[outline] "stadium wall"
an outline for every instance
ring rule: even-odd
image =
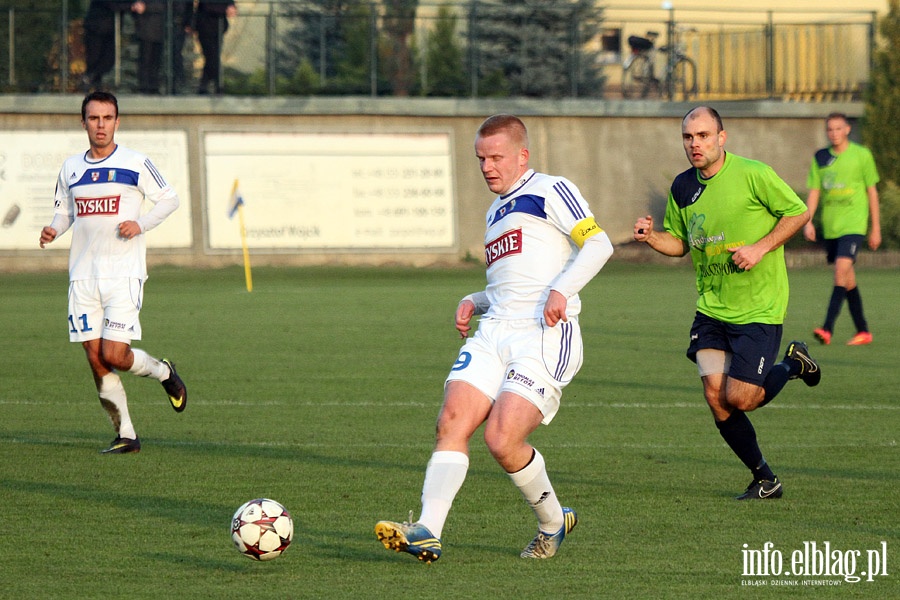
[[[134,144],[135,149],[147,152],[167,177],[178,177],[183,204],[178,221],[148,234],[149,263],[209,267],[243,263],[237,220],[226,220],[232,188],[242,165],[253,167],[243,178],[256,178],[257,198],[242,186],[248,223],[261,219],[270,224],[291,221],[286,227],[302,237],[267,241],[261,228],[249,228],[258,235],[248,241],[253,265],[394,264],[421,266],[482,260],[485,211],[492,198],[481,177],[473,152],[474,131],[486,115],[505,112],[521,115],[529,129],[533,168],[570,178],[589,201],[598,221],[617,245],[629,242],[634,218],[649,213],[661,219],[670,180],[688,166],[680,141],[680,120],[691,104],[644,101],[481,99],[161,97],[120,96],[120,143],[141,131],[150,148]],[[80,96],[6,96],[0,96],[0,127],[7,139],[0,151],[0,271],[64,269],[68,253],[64,245],[39,250],[37,236],[51,216],[55,178],[63,157],[87,147],[80,125]],[[790,103],[770,101],[715,102],[728,132],[727,150],[768,163],[804,198],[806,172],[814,150],[826,144],[822,117],[839,110],[855,119],[862,115],[862,103]],[[402,184],[367,188],[368,176],[418,170],[433,179],[408,192],[439,196],[444,205],[422,205],[418,222],[403,207],[417,202],[404,200]],[[265,147],[268,134],[287,141],[289,155],[270,157],[282,150]],[[388,202],[382,226],[367,228],[364,223],[383,218],[367,209]],[[336,149],[331,161],[314,150],[321,138]],[[27,194],[41,210],[12,210]],[[421,222],[430,228],[426,236],[416,237],[413,226]],[[279,164],[277,177],[264,174],[273,161]],[[64,142],[54,142],[56,134],[67,134]],[[23,215],[8,224],[10,212]],[[74,152],[63,149],[64,144],[76,144]],[[284,228],[268,227],[273,235]]]

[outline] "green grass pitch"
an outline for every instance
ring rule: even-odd
[[[487,453],[479,431],[472,440],[470,472],[444,530],[444,556],[432,566],[384,549],[372,533],[379,519],[404,520],[411,509],[416,511],[444,379],[461,343],[451,321],[459,297],[483,287],[483,269],[261,268],[254,270],[254,291],[246,293],[241,268],[201,271],[161,267],[151,269],[142,316],[145,339],[135,345],[176,363],[190,390],[185,413],[173,413],[158,383],[124,374],[131,412],[144,449],[138,455],[102,456],[97,452],[115,436],[98,401],[81,348],[66,341],[66,274],[0,274],[0,332],[4,349],[0,369],[0,598],[147,598],[670,598],[897,597],[900,572],[900,374],[899,273],[894,269],[864,269],[858,276],[875,343],[868,347],[845,347],[853,329],[845,307],[831,347],[812,343],[811,329],[820,324],[832,284],[825,267],[791,271],[791,300],[784,339],[807,339],[824,372],[817,389],[793,381],[771,405],[752,414],[764,454],[786,485],[780,501],[739,503],[731,499],[749,483],[748,473],[721,441],[703,400],[695,367],[683,356],[695,300],[692,271],[687,267],[612,263],[582,292],[586,360],[552,425],[540,428],[530,439],[543,452],[560,499],[578,511],[579,524],[551,561],[525,561],[517,555],[535,533],[534,518],[518,492]],[[233,550],[228,532],[231,515],[246,500],[264,496],[281,501],[295,517],[295,540],[284,556],[268,564],[249,561]],[[843,566],[860,551],[856,573],[866,570],[867,550],[887,549],[886,574],[852,584],[841,577],[745,576],[746,551],[763,549],[768,541],[784,558],[783,571],[805,543],[828,544]]]

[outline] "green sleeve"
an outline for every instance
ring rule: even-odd
[[[669,193],[664,221],[664,229],[675,237],[686,242],[688,237],[685,225],[682,216],[670,191]]]
[[[778,217],[802,215],[807,209],[806,205],[786,182],[778,176],[771,167],[764,165],[755,184],[760,187],[757,191],[757,196],[773,215]]]
[[[866,188],[876,185],[880,180],[875,161],[870,149],[864,147],[865,153],[865,165],[863,173],[863,177]]]
[[[807,178],[806,184],[807,190],[821,189],[821,179],[817,163],[814,156],[811,161],[810,167]]]

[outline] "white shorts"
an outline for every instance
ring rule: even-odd
[[[508,391],[523,397],[536,406],[543,416],[542,423],[547,424],[553,419],[559,408],[562,389],[571,381],[582,365],[583,359],[582,337],[577,319],[569,318],[568,322],[559,322],[554,328],[547,327],[542,320],[510,320],[482,319],[474,336],[466,341],[446,381],[464,381],[478,389],[494,402],[501,392]]]
[[[70,282],[68,301],[68,319],[70,342],[80,342],[102,338],[126,343],[141,339],[141,329],[139,317],[143,293],[143,280],[135,278],[79,280]]]

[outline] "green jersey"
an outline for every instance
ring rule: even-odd
[[[781,217],[802,215],[806,210],[803,201],[771,168],[763,163],[727,153],[722,168],[711,178],[702,180],[697,169],[691,168],[676,177],[670,189],[663,227],[674,236],[687,243],[696,272],[698,294],[697,311],[730,324],[762,323],[767,324],[782,324],[786,313],[789,294],[788,281],[783,246],[767,253],[757,265],[746,271],[734,264],[731,250],[754,243],[771,232]]]
[[[851,234],[864,235],[868,232],[869,211],[868,188],[878,184],[879,177],[873,156],[868,148],[851,141],[849,145],[841,154],[835,154],[831,148],[823,148],[814,155],[807,180],[807,188],[820,190],[820,210],[824,239],[834,239]]]

